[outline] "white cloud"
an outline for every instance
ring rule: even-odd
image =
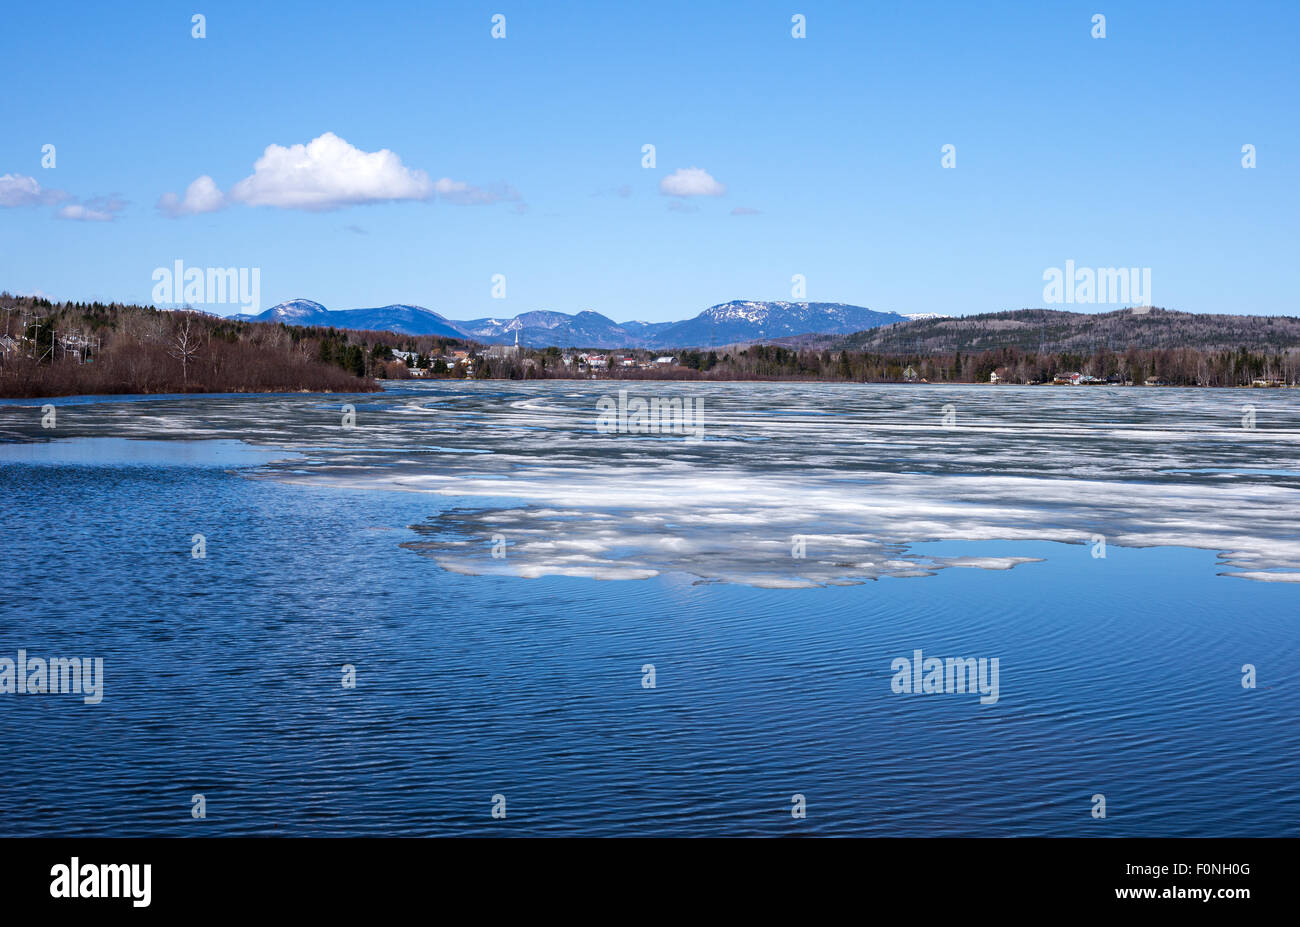
[[[261,205],[317,211],[337,208],[348,205],[403,200],[425,200],[433,193],[433,185],[424,171],[408,169],[396,154],[386,148],[375,152],[363,152],[330,131],[307,143],[286,147],[270,144],[255,163],[253,174],[234,185],[229,192],[229,200],[256,206]]]
[[[178,198],[175,193],[165,193],[158,201],[157,208],[168,216],[173,217],[211,212],[221,209],[226,205],[226,198],[209,175],[202,175],[189,185],[183,198]]]
[[[112,215],[108,213],[91,209],[81,204],[71,204],[61,208],[56,214],[57,218],[78,221],[112,221]]]
[[[726,191],[726,185],[720,183],[704,170],[696,167],[680,168],[660,181],[661,194],[680,197],[707,196],[723,196]]]
[[[117,216],[127,205],[125,201],[116,196],[92,198],[84,203],[72,203],[64,206],[55,213],[56,217],[60,219],[79,221],[110,222],[115,220]]]
[[[254,164],[253,173],[222,193],[210,176],[203,175],[190,184],[183,198],[174,193],[164,193],[156,206],[170,217],[211,212],[233,203],[321,212],[351,205],[410,200],[423,201],[437,197],[454,204],[472,205],[521,200],[519,193],[508,185],[478,187],[446,177],[434,182],[425,171],[406,167],[399,156],[386,148],[372,153],[361,150],[329,131],[307,143],[288,146],[270,144]]]
[[[756,215],[760,214],[760,210],[739,206],[732,209],[730,215],[737,216]]]
[[[0,175],[0,207],[20,207],[53,204],[69,199],[69,195],[65,191],[43,189],[35,178],[29,176],[14,174]]]

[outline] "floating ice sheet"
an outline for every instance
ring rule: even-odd
[[[1300,393],[1293,391],[1039,388],[906,385],[618,383],[442,382],[396,384],[386,395],[191,397],[61,408],[59,434],[237,439],[298,451],[302,457],[261,467],[249,476],[318,485],[443,495],[407,546],[453,572],[633,579],[677,571],[707,580],[794,587],[926,575],[948,568],[1008,569],[1025,558],[918,557],[910,545],[927,540],[1052,540],[1084,545],[1179,546],[1220,551],[1224,574],[1264,582],[1294,582],[1300,575]],[[634,398],[702,400],[703,442],[662,434],[600,433],[597,401],[621,388]],[[39,436],[35,409],[0,408],[0,437]],[[356,406],[355,428],[342,427],[342,404]]]

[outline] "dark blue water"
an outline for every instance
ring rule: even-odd
[[[638,581],[455,575],[401,545],[455,501],[443,496],[248,480],[215,450],[211,461],[138,459],[101,467],[59,459],[3,463],[0,652],[104,658],[104,701],[92,706],[70,695],[0,695],[0,835],[436,834],[1279,835],[1300,835],[1300,622],[1295,585],[1219,577],[1212,551],[1110,548],[1102,561],[1078,544],[993,541],[920,545],[912,553],[1044,557],[1008,571],[961,569],[840,587],[789,590],[695,583],[679,574]],[[891,661],[920,647],[928,655],[1000,658],[1000,701],[989,706],[970,694],[902,695],[891,692]],[[1258,667],[1259,688],[1242,689],[1241,666]],[[791,818],[792,794],[806,795],[807,819]],[[506,795],[507,819],[492,819],[492,795]],[[1092,819],[1093,794],[1106,795],[1107,819]],[[193,794],[206,796],[207,819],[191,818]],[[655,665],[657,689],[641,687],[643,664]],[[357,688],[341,687],[343,664],[356,666]],[[206,536],[206,559],[191,557],[193,534]]]
[[[596,406],[608,383],[419,383],[365,396],[119,397],[57,401],[57,427],[46,429],[40,402],[0,402],[0,739],[0,834],[497,834],[1300,835],[1300,399],[1294,391],[1005,389],[663,384],[642,387],[704,401],[704,441],[597,432]],[[967,693],[895,694],[893,662],[921,650],[926,656],[998,659],[998,701]],[[4,663],[23,649],[31,656],[103,659],[104,698],[4,691]],[[796,792],[808,803],[805,820],[789,814]],[[792,536],[807,537],[807,558],[792,557]],[[510,555],[493,559],[490,538],[500,534]],[[493,795],[506,796],[506,819],[493,819]],[[1255,666],[1257,688],[1242,688],[1243,665]],[[193,795],[206,798],[206,819],[191,817]],[[341,404],[355,405],[355,428],[344,428]],[[356,667],[356,689],[342,686],[344,665]],[[1096,794],[1106,796],[1106,819],[1092,817]],[[195,535],[205,536],[206,557],[191,556]]]

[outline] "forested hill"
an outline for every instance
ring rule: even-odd
[[[376,346],[395,337],[385,333],[343,332],[234,321],[198,312],[163,311],[151,306],[61,302],[0,292],[0,397],[31,397],[85,394],[148,394],[190,392],[358,392],[379,389],[371,377],[385,356],[376,357]]]
[[[1257,352],[1274,352],[1300,345],[1300,317],[1196,314],[1153,308],[1102,313],[1085,313],[1040,309],[1029,309],[950,318],[938,318],[904,322],[855,333],[840,338],[792,339],[812,347],[892,354],[918,354],[973,353],[1008,348],[1037,352],[1088,354],[1098,350],[1123,351],[1130,348],[1151,349],[1247,350]]]

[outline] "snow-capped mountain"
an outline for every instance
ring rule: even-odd
[[[631,347],[643,339],[644,331],[633,331],[596,312],[588,310],[573,315],[549,310],[525,312],[512,318],[486,318],[452,323],[461,329],[467,337],[486,343],[514,343],[517,332],[519,344],[534,347],[556,346],[560,347],[577,346],[602,348]]]
[[[847,304],[800,302],[735,300],[708,308],[692,319],[673,324],[655,333],[653,345],[667,347],[697,347],[706,345],[777,339],[806,333],[827,333],[844,334],[902,321],[903,317],[895,313],[884,313]]]
[[[256,315],[239,315],[232,317],[238,320],[279,322],[288,325],[306,325],[331,324],[327,321],[322,323],[327,317],[328,310],[321,304],[307,299],[293,299],[279,304]]]
[[[421,307],[400,304],[370,309],[330,310],[311,300],[295,299],[278,305],[258,315],[235,317],[294,325],[392,331],[405,334],[463,338],[487,344],[519,344],[530,347],[629,348],[665,349],[701,347],[770,340],[803,334],[846,334],[906,320],[903,316],[840,303],[822,303],[738,300],[709,307],[689,320],[655,323],[640,321],[618,323],[597,312],[585,310],[573,315],[551,310],[530,311],[511,317],[490,317],[458,321]]]
[[[277,305],[255,316],[235,316],[240,320],[283,323],[287,325],[332,327],[362,330],[391,331],[407,334],[430,335],[452,338],[462,338],[464,333],[439,314],[419,306],[397,304],[381,307],[344,310],[328,310],[321,304],[310,300],[295,299]]]

